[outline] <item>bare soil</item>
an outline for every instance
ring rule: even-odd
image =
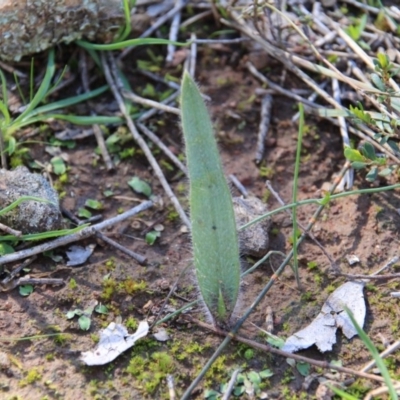
[[[182,225],[143,155],[137,149],[134,156],[120,162],[112,173],[106,170],[102,161],[95,153],[96,143],[94,137],[78,141],[74,149],[62,149],[69,157],[68,182],[61,186],[63,207],[74,213],[89,199],[96,199],[104,203],[103,218],[110,218],[146,199],[128,188],[127,182],[135,175],[149,183],[154,193],[163,197],[164,207],[151,209],[105,233],[124,246],[147,257],[147,265],[143,266],[99,240],[91,238],[79,244],[97,244],[94,253],[83,266],[70,267],[43,256],[33,263],[29,274],[33,277],[64,278],[66,283],[64,287],[37,286],[31,295],[23,297],[16,290],[0,293],[0,316],[1,338],[21,338],[44,334],[62,332],[59,336],[28,340],[0,341],[0,399],[169,399],[166,375],[173,374],[178,399],[196,376],[222,339],[181,316],[162,324],[171,337],[167,342],[158,342],[150,335],[110,364],[102,367],[86,367],[79,361],[80,352],[94,348],[99,330],[120,316],[133,333],[135,324],[144,319],[154,320],[172,285],[191,260],[191,243],[189,234],[181,231]],[[205,48],[200,55],[197,77],[201,90],[211,98],[208,105],[214,121],[226,174],[234,174],[252,194],[267,201],[271,210],[279,205],[264,186],[267,177],[285,202],[291,202],[293,174],[298,126],[290,121],[297,106],[286,98],[274,96],[271,125],[261,166],[254,163],[259,119],[260,101],[253,93],[260,85],[241,65],[246,55],[228,47],[228,52]],[[399,252],[400,200],[397,192],[386,193],[347,197],[330,203],[313,230],[315,237],[344,273],[370,274]],[[297,287],[292,270],[288,267],[250,317],[240,332],[245,337],[265,343],[265,339],[252,324],[265,329],[266,308],[271,306],[274,317],[274,334],[285,338],[306,325],[316,316],[328,294],[346,280],[332,277],[332,265],[315,243],[307,238],[299,253],[301,289]],[[271,398],[282,399],[313,398],[318,385],[316,381],[306,389],[302,386],[305,378],[283,358],[258,351],[232,341],[193,394],[193,398],[203,398],[206,388],[219,390],[220,384],[228,382],[234,369],[239,366],[245,371],[270,369],[274,375],[263,382],[263,390]],[[341,136],[336,128],[307,116],[307,133],[304,138],[299,186],[299,199],[321,198],[323,184],[331,181],[344,163]],[[366,331],[376,345],[395,340],[399,332],[399,303],[389,295],[400,285],[397,281],[369,283],[365,290],[367,305]],[[320,360],[341,360],[344,366],[359,369],[372,358],[358,337],[348,341],[339,332],[334,351],[322,354],[315,348],[303,351],[303,355]],[[239,316],[248,308],[283,260],[278,254],[243,279]],[[177,154],[184,152],[178,118],[158,115],[150,121],[159,138]],[[291,221],[286,213],[273,216],[270,249],[285,252],[290,250]],[[108,315],[93,314],[89,332],[80,330],[76,320],[67,320],[65,316],[69,310],[86,307],[94,299],[106,305],[110,311]],[[170,299],[169,308],[178,309],[197,297],[193,271],[189,270],[179,281],[176,292]],[[186,208],[187,180],[175,170],[169,171],[163,167],[167,177]],[[147,82],[129,65],[134,65],[132,60],[125,62],[125,72],[140,92]],[[145,233],[156,224],[162,224],[165,229],[152,247],[144,241]],[[373,382],[356,380],[349,390],[357,397],[373,386]],[[45,163],[51,158],[39,144],[29,147],[33,158]],[[298,220],[306,225],[316,206],[298,208]],[[270,60],[270,79],[280,80],[281,67]],[[205,320],[201,307],[189,310],[192,317]],[[345,257],[351,254],[358,255],[360,262],[350,267]],[[389,366],[396,375],[400,373],[398,359],[393,357]],[[369,187],[361,174],[356,174],[356,187]],[[299,84],[288,75],[283,85],[291,89]],[[243,257],[243,270],[255,260]],[[115,195],[106,198],[102,193],[111,189]],[[311,367],[312,372],[321,375],[327,372]],[[65,249],[58,249],[55,254],[65,255]],[[163,155],[157,154],[158,161],[166,160]],[[239,62],[232,63],[233,54]],[[239,193],[232,187],[234,196]]]

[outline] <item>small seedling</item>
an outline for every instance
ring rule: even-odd
[[[246,373],[239,373],[237,377],[236,382],[234,386],[232,394],[236,397],[240,397],[246,393],[250,398],[260,398],[262,389],[263,380],[269,378],[274,375],[272,371],[268,369],[258,372],[252,370]],[[219,391],[211,389],[206,390],[204,394],[204,398],[208,400],[214,400],[221,399],[226,390],[229,384],[225,383],[220,385]]]
[[[94,311],[100,314],[107,314],[108,310],[106,306],[101,304],[97,305],[93,305],[84,310],[78,309],[72,310],[67,313],[66,316],[67,319],[71,319],[75,317],[75,316],[79,316],[78,323],[81,330],[89,330],[91,323],[91,317]]]

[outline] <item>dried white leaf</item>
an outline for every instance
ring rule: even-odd
[[[366,310],[363,292],[365,282],[347,282],[334,291],[328,298],[323,306],[319,315],[305,328],[297,332],[288,338],[282,348],[282,351],[293,352],[310,347],[315,344],[321,352],[330,351],[336,342],[336,329],[340,327],[347,338],[352,338],[357,332],[350,319],[345,311],[345,306],[350,310],[359,326],[363,327],[365,318]]]
[[[100,331],[100,339],[98,345],[94,350],[85,352],[82,353],[80,358],[85,364],[90,366],[95,365],[103,365],[112,361],[125,351],[134,345],[137,340],[148,335],[149,327],[147,321],[141,321],[135,334],[129,335],[127,329],[123,325],[112,322],[107,328]]]
[[[167,332],[164,328],[159,328],[157,332],[154,333],[154,336],[157,341],[163,342],[169,340],[170,338]]]
[[[94,250],[95,246],[96,245],[92,244],[85,247],[80,246],[76,245],[72,245],[66,252],[67,256],[69,260],[67,263],[67,266],[75,266],[80,265],[86,262],[89,257],[90,257]]]

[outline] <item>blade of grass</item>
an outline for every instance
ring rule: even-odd
[[[2,70],[0,68],[0,76],[2,92],[2,99],[0,102],[0,111],[4,116],[5,122],[5,126],[9,124],[11,119],[10,116],[7,105],[8,103],[8,98],[6,82],[5,76]]]
[[[109,86],[105,85],[86,93],[58,101],[39,107],[24,116],[24,118],[20,120],[24,121],[35,116],[39,114],[43,114],[47,112],[68,107],[72,105],[80,103],[93,98],[107,91]]]
[[[54,48],[49,50],[48,56],[48,60],[46,68],[46,71],[41,84],[38,89],[32,100],[28,106],[21,115],[16,118],[14,122],[16,123],[24,119],[31,111],[35,109],[38,104],[45,98],[50,86],[52,77],[54,76],[55,69],[54,54]]]
[[[131,7],[133,8],[136,2],[135,0],[131,5],[129,0],[123,0],[123,7],[125,19],[125,24],[122,28],[118,36],[114,41],[115,43],[123,41],[127,37],[128,37],[131,31],[131,21],[130,12]]]
[[[16,241],[29,241],[42,240],[69,235],[76,233],[91,225],[89,224],[84,224],[72,229],[66,229],[54,231],[50,231],[41,233],[28,234],[18,237],[11,235],[0,236],[0,242],[11,241],[9,242]]]
[[[35,201],[44,203],[48,203],[52,204],[52,202],[51,201],[36,197],[32,196],[22,196],[6,207],[0,210],[0,216],[3,215],[12,210],[20,204],[25,201]]]
[[[322,198],[318,199],[310,199],[299,201],[295,203],[288,204],[258,217],[246,224],[240,227],[238,230],[239,231],[243,230],[262,220],[285,210],[308,204],[326,205],[326,198]],[[400,188],[400,184],[395,184],[387,186],[384,187],[374,188],[355,190],[349,192],[345,192],[332,195],[329,196],[329,201],[337,199],[351,195],[379,193],[380,192],[388,191]]]
[[[298,179],[299,175],[301,154],[302,142],[304,130],[304,107],[302,103],[299,103],[299,124],[297,142],[297,146],[296,155],[294,176],[293,181],[293,196],[292,194],[293,203],[297,203],[298,189]],[[298,228],[297,223],[297,207],[293,207],[292,212],[293,238],[293,269],[298,287],[300,287],[300,283],[298,267],[297,248],[297,232]]]
[[[380,356],[378,351],[371,340],[361,327],[359,326],[352,313],[346,306],[345,310],[352,322],[352,323],[356,330],[360,338],[363,342],[371,354],[375,361],[376,365],[385,381],[386,385],[387,385],[390,397],[393,400],[398,400],[398,396],[396,391],[394,387],[388,370],[383,360]]]
[[[80,40],[76,41],[78,45],[86,49],[98,50],[103,51],[118,50],[123,49],[127,47],[133,46],[148,45],[154,45],[158,44],[163,45],[174,44],[172,45],[186,47],[190,45],[190,41],[186,43],[171,41],[167,39],[149,38],[139,38],[137,39],[132,39],[125,41],[115,43],[105,44],[95,44]]]

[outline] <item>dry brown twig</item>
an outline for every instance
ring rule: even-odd
[[[190,227],[190,221],[168,183],[161,169],[148,146],[137,130],[129,114],[126,109],[121,93],[120,94],[122,85],[120,85],[118,76],[116,63],[113,57],[110,53],[105,54],[101,52],[101,58],[104,70],[104,74],[114,96],[125,119],[128,127],[134,139],[146,156],[155,174],[159,180],[171,202],[172,202],[182,221],[187,227]]]
[[[108,171],[112,170],[114,167],[113,163],[107,149],[103,134],[99,125],[97,124],[93,124],[92,127],[97,143],[99,147],[105,164]],[[80,52],[79,64],[81,75],[82,84],[85,92],[87,93],[90,91],[88,73],[87,65],[86,60],[86,55],[82,48]],[[89,101],[89,105],[91,109],[90,113],[92,116],[96,115],[93,110],[94,106],[91,106],[92,102]]]
[[[378,382],[384,383],[384,378],[373,374],[369,374],[365,372],[343,367],[324,361],[316,360],[296,354],[286,352],[275,348],[269,345],[262,344],[252,340],[248,339],[236,334],[231,333],[193,318],[188,315],[182,316],[190,322],[194,323],[200,327],[206,329],[219,335],[225,337],[229,336],[232,339],[245,344],[254,348],[265,352],[275,354],[287,358],[291,358],[297,361],[305,362],[317,367],[327,369],[332,369],[344,373]]]
[[[83,239],[94,235],[99,231],[116,224],[153,206],[153,201],[148,200],[129,210],[117,216],[88,227],[86,227],[75,233],[61,237],[51,241],[26,249],[9,254],[0,257],[0,265],[2,265],[16,261],[60,247]]]

